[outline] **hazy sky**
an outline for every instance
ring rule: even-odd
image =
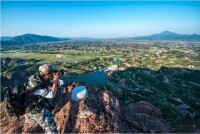
[[[200,34],[200,1],[192,2],[158,2],[141,2],[137,1],[129,2],[81,2],[72,2],[62,1],[58,2],[52,1],[23,1],[3,1],[1,4],[1,36],[14,36],[29,33],[62,37],[113,37],[136,36],[147,35],[161,32],[166,30],[178,33],[187,34]]]

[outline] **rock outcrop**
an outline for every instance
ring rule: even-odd
[[[162,116],[162,114],[160,110],[154,106],[144,101],[140,101],[140,102],[129,104],[127,107],[127,114],[130,113],[128,114],[135,113],[141,113],[149,115],[156,118],[161,118]]]
[[[124,118],[126,125],[128,128],[126,132],[135,132],[139,133],[143,132],[146,133],[165,132],[163,133],[169,132],[169,127],[167,127],[166,123],[161,119],[162,115],[161,111],[159,109],[152,105],[144,101],[139,101],[141,102],[133,103],[129,104],[124,110]]]
[[[113,96],[110,92],[106,91],[100,89],[95,87],[91,87],[90,85],[84,84],[88,90],[88,97],[77,102],[71,100],[70,95],[73,88],[82,84],[78,83],[72,83],[74,84],[67,85],[62,95],[60,109],[54,110],[54,119],[57,125],[58,132],[61,133],[112,133],[149,132],[169,132],[169,130],[165,123],[161,118],[162,114],[159,109],[150,104],[146,102],[140,102],[131,104],[126,107],[126,109],[121,109],[120,104],[117,98]],[[18,121],[13,116],[12,118],[7,115],[4,107],[1,102],[1,108],[0,112],[1,116],[1,133],[43,133],[44,131],[39,126],[33,127],[28,125],[22,115]]]

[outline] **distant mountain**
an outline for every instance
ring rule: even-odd
[[[12,39],[14,37],[8,36],[2,36],[0,39],[2,41],[7,41]]]
[[[14,37],[12,39],[8,40],[1,41],[1,44],[4,45],[19,45],[30,44],[34,43],[49,42],[54,42],[58,41],[69,40],[69,38],[60,38],[48,36],[44,36],[33,34],[27,33],[29,34],[26,34]]]
[[[45,36],[33,34],[27,33],[29,34],[26,34],[14,37],[6,36],[1,37],[1,45],[22,45],[35,43],[48,42],[53,42],[69,40],[98,40],[98,38],[85,37],[73,38],[62,38],[47,36]],[[196,41],[194,42],[200,41],[200,35],[195,34],[191,35],[184,34],[180,34],[168,31],[164,31],[164,32],[151,35],[147,36],[133,37],[127,37],[111,38],[109,39],[124,40],[136,40],[157,41]],[[105,38],[108,39],[110,38]]]
[[[170,31],[163,31],[163,32],[156,34],[153,35],[166,36],[174,36],[181,35]]]
[[[135,37],[131,38],[137,40],[154,40],[169,41],[200,41],[200,35],[195,34],[191,35],[183,34],[178,34],[173,32],[167,31],[163,31],[165,32],[160,33],[147,36]]]
[[[98,40],[98,38],[86,37],[73,37],[75,38],[71,38],[71,40],[80,41],[94,40]]]

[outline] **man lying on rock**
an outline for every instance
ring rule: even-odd
[[[60,73],[60,72],[54,70],[58,70],[51,64],[45,64],[39,67],[39,72],[29,78],[28,87],[26,88],[30,88],[33,92],[30,92],[27,96],[26,102],[25,102],[28,106],[26,110],[25,118],[31,126],[35,126],[39,124],[45,131],[45,133],[58,133],[55,121],[51,112],[52,105],[54,105],[52,100],[55,98],[57,90],[60,86],[59,78],[61,74]],[[62,97],[57,97],[60,98]]]

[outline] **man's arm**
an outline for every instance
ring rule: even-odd
[[[46,88],[44,88],[39,90],[38,90],[33,93],[35,95],[44,96],[42,97],[48,98],[52,98],[50,99],[54,98],[54,93],[50,90]]]
[[[53,84],[50,88],[50,86],[47,88],[40,89],[34,92],[34,95],[38,95],[42,96],[46,98],[51,98],[51,99],[55,97],[56,95],[57,87],[59,80],[59,74],[56,74],[53,78]]]
[[[57,73],[56,73],[53,78],[53,84],[51,88],[50,89],[53,93],[53,99],[55,97],[58,86],[60,86],[59,81],[59,75],[61,74]]]

